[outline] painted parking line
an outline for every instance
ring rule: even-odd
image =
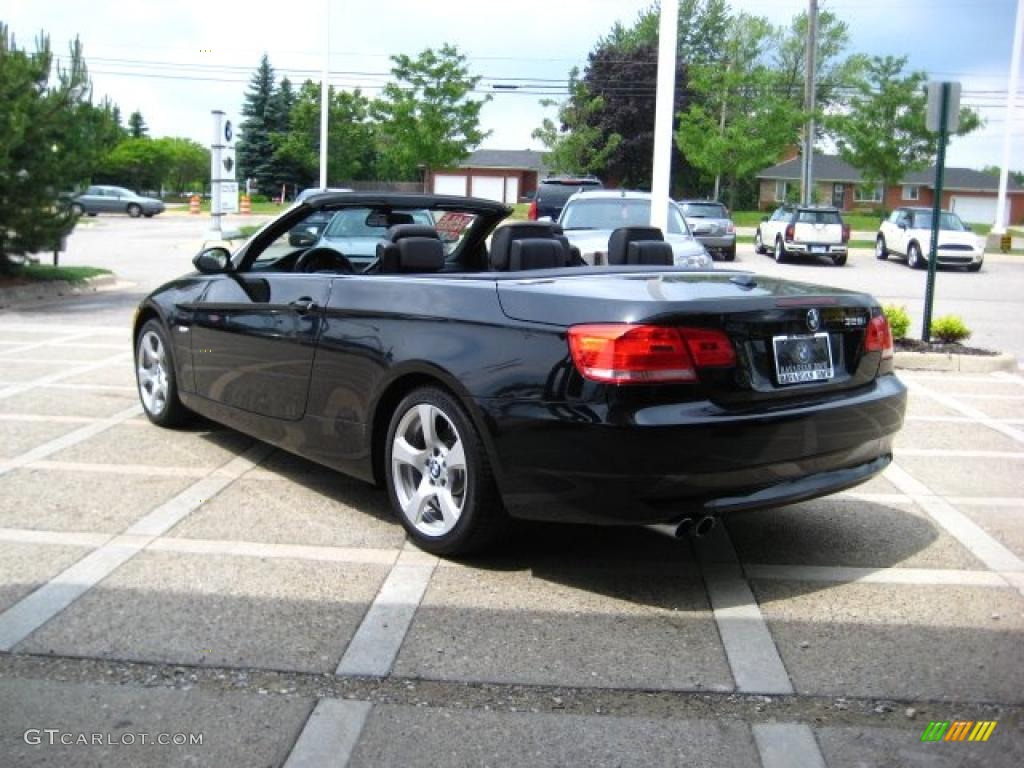
[[[947,496],[946,498],[952,505],[973,506],[1006,507],[1024,507],[1024,498],[1018,497],[981,497],[959,496]]]
[[[389,674],[429,583],[437,564],[437,558],[403,549],[347,648],[336,670],[336,675],[345,676],[385,677]]]
[[[809,726],[796,723],[759,723],[751,726],[756,746],[760,755],[763,768],[826,768],[825,762],[814,736]]]
[[[0,359],[6,361],[16,355],[20,355],[26,352],[43,348],[64,344],[71,346],[77,346],[73,343],[80,339],[87,338],[95,334],[90,331],[80,331],[70,335],[61,335],[56,338],[49,338],[41,341],[25,342],[8,342],[15,345],[13,348],[4,348],[0,349]],[[123,349],[120,345],[118,348]]]
[[[138,389],[133,385],[117,385],[95,384],[65,383],[54,383],[50,384],[38,384],[36,388],[46,389],[80,391],[115,392],[135,393]]]
[[[905,416],[905,422],[953,423],[958,424],[976,424],[976,419],[964,416],[947,416],[921,415],[919,416]],[[996,422],[1008,425],[1024,425],[1024,418],[993,418],[992,420]]]
[[[142,405],[136,404],[107,418],[100,419],[47,442],[22,454],[0,462],[0,476],[13,470],[44,459],[60,451],[83,442],[143,413]]]
[[[185,554],[289,559],[350,564],[393,565],[399,556],[395,549],[318,546],[282,544],[229,540],[214,540],[160,537],[148,544],[147,550]]]
[[[898,450],[900,456],[917,457],[950,458],[979,458],[998,459],[1019,460],[1024,459],[1024,451],[963,450],[957,449],[920,449],[902,448]]]
[[[314,708],[285,763],[283,768],[343,768],[347,766],[372,708],[371,702],[352,700],[321,699]]]
[[[759,606],[742,571],[734,549],[723,526],[719,524],[710,534],[695,542],[694,549],[704,580],[714,617],[738,693],[791,694],[794,689]]]
[[[43,334],[56,332],[60,333],[64,323],[55,321],[51,323],[38,323],[24,322],[0,323],[0,333],[38,333]],[[75,322],[76,334],[93,335],[120,335],[126,338],[131,335],[124,327],[113,327],[106,325],[82,325]],[[62,336],[68,335],[61,332]]]
[[[1024,443],[1024,430],[1016,428],[997,419],[990,417],[982,411],[945,394],[937,392],[914,382],[911,387],[912,392],[925,395],[948,408],[972,419],[976,422],[1003,434],[1019,442]]]
[[[151,512],[105,544],[90,553],[45,584],[0,614],[0,650],[10,651],[33,632],[56,616],[126,562],[214,495],[272,452],[270,445],[259,443],[214,471]]]
[[[0,541],[10,543],[33,544],[41,544],[59,546],[99,547],[111,540],[112,536],[108,534],[85,532],[72,532],[20,529],[0,528]]]
[[[204,477],[209,473],[209,469],[190,467],[123,464],[111,464],[80,462],[48,461],[38,461],[25,465],[26,469],[80,473],[109,474],[128,476],[161,477]]]
[[[0,413],[0,422],[8,421],[21,422],[48,423],[89,424],[95,423],[105,420],[101,417],[89,417],[58,415],[22,414]]]
[[[22,394],[36,387],[55,383],[113,365],[126,364],[130,359],[130,353],[124,352],[84,364],[74,366],[63,371],[41,377],[30,381],[0,389],[0,399],[5,399]]]
[[[1024,573],[1024,561],[972,520],[954,507],[948,500],[933,493],[923,484],[894,462],[885,471],[884,476],[898,488],[907,495],[948,533],[992,570],[1004,576],[1009,573]]]

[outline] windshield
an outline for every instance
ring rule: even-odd
[[[614,229],[631,226],[650,226],[650,201],[643,199],[615,198],[602,198],[600,199],[583,199],[571,201],[564,210],[560,222],[565,230],[582,229]],[[677,205],[670,202],[669,208],[668,233],[690,235],[689,230]]]
[[[727,211],[723,205],[716,203],[683,203],[681,206],[685,216],[693,218],[728,218]]]
[[[959,232],[971,230],[964,224],[957,214],[949,212],[941,212],[939,219],[939,228],[942,230]],[[932,214],[929,212],[914,213],[913,227],[919,229],[931,229],[932,225]]]
[[[797,215],[796,223],[825,224],[842,224],[841,218],[838,212],[833,210],[800,210]]]

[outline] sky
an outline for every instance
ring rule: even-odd
[[[536,84],[558,85],[573,66],[585,67],[587,54],[617,20],[629,25],[650,0],[518,0],[513,4],[470,0],[377,0],[291,0],[286,3],[234,2],[155,2],[151,0],[5,0],[0,20],[9,26],[20,46],[32,46],[40,30],[49,34],[55,54],[66,55],[68,42],[79,35],[94,85],[94,98],[110,97],[126,115],[140,109],[153,136],[186,136],[208,145],[212,131],[210,110],[221,109],[237,119],[249,78],[265,51],[275,69],[295,81],[320,78],[326,34],[329,30],[331,81],[341,87],[361,86],[370,97],[387,81],[391,55],[416,53],[449,42],[467,55],[472,73],[484,77],[479,88],[494,96],[482,111],[483,128],[492,132],[481,146],[497,149],[541,149],[530,133],[555,110],[541,106]],[[947,166],[978,167],[1001,164],[1016,0],[819,0],[819,9],[832,11],[850,25],[850,53],[909,56],[909,67],[926,71],[935,79],[961,81],[965,92],[963,103],[977,106],[987,125],[968,137],[953,139],[947,154]],[[730,6],[782,25],[807,6],[807,0],[730,0]],[[1020,78],[1016,115],[1012,125],[1011,168],[1024,169],[1024,76]],[[494,83],[534,87],[495,90]]]

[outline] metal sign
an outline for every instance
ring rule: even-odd
[[[219,213],[238,213],[239,209],[239,186],[237,182],[231,181],[223,181],[219,182],[220,194],[220,208]]]
[[[234,180],[236,177],[236,151],[234,146],[228,146],[221,150],[221,163],[219,177],[222,180]]]
[[[927,86],[927,97],[926,130],[936,133],[940,131],[942,112],[942,89],[944,84],[949,86],[946,105],[946,130],[950,133],[956,133],[959,127],[959,119],[961,86],[960,82],[929,82]]]
[[[223,139],[226,146],[233,148],[234,146],[234,132],[231,120],[224,120]]]

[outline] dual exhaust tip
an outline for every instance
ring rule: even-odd
[[[687,517],[673,523],[651,524],[644,527],[679,541],[689,535],[695,538],[702,538],[713,530],[717,522],[717,518],[708,515],[697,519]]]

